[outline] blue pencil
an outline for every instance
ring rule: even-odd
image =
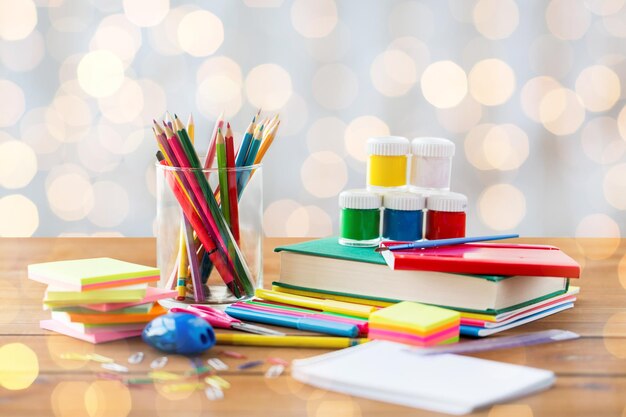
[[[507,234],[503,235],[480,236],[474,237],[452,238],[447,239],[429,240],[419,241],[406,244],[387,246],[376,248],[377,252],[388,250],[415,249],[421,249],[445,246],[475,242],[479,242],[514,238],[518,238],[519,234]]]
[[[258,151],[260,147],[264,125],[260,125],[260,126],[256,131],[254,137],[250,143],[250,147],[243,166],[250,166],[254,165],[255,158]],[[240,197],[247,182],[251,174],[250,170],[238,173],[241,174],[238,178],[237,188],[238,192],[238,198]]]
[[[240,167],[244,165],[249,151],[250,143],[253,137],[253,133],[255,129],[255,119],[253,119],[248,128],[245,134],[239,149],[236,159],[235,163],[236,167]]]

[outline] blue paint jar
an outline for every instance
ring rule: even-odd
[[[406,192],[392,192],[385,194],[383,201],[384,208],[383,219],[383,237],[385,240],[400,241],[411,241],[423,239],[423,211],[425,207],[425,197],[419,194]]]

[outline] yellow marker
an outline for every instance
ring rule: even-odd
[[[349,338],[325,336],[272,336],[267,335],[218,333],[216,336],[216,344],[262,346],[300,347],[323,348],[345,348],[370,341],[364,338],[353,339]]]
[[[371,313],[377,310],[375,307],[326,299],[321,299],[290,294],[281,293],[269,290],[257,289],[255,293],[256,296],[263,299],[273,301],[319,310],[365,318],[369,318]]]

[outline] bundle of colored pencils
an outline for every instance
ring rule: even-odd
[[[206,300],[205,285],[212,268],[200,268],[201,264],[208,264],[215,268],[230,291],[236,298],[251,297],[254,293],[253,278],[239,248],[240,233],[239,225],[238,202],[254,170],[237,170],[237,168],[252,167],[260,163],[276,135],[280,122],[277,115],[258,124],[259,111],[247,129],[236,156],[234,149],[234,140],[230,123],[225,123],[221,116],[216,122],[205,159],[202,164],[193,144],[195,125],[191,116],[186,129],[176,115],[172,121],[154,122],[153,130],[159,147],[157,154],[160,163],[173,169],[165,169],[166,181],[181,207],[183,215],[181,221],[176,286],[179,300],[185,300],[189,291],[197,303]],[[219,183],[213,191],[209,185],[207,169],[212,168],[216,155]],[[174,168],[192,168],[180,170]],[[174,278],[170,284],[174,287]]]

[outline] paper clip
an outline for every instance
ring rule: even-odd
[[[86,356],[88,356],[90,360],[101,363],[113,363],[114,361],[112,358],[106,357],[105,356],[93,353],[88,355]]]
[[[203,367],[204,365],[203,361],[201,358],[197,357],[190,358],[190,360],[193,367],[197,369]]]
[[[205,394],[208,400],[212,400],[211,401],[223,399],[224,397],[223,391],[219,388],[211,386],[210,386],[205,389]]]
[[[150,367],[152,369],[158,369],[162,368],[166,365],[168,361],[168,357],[167,356],[163,356],[155,359],[151,362]]]
[[[276,378],[280,376],[284,371],[286,366],[279,364],[271,366],[266,372],[265,375],[266,378]]]
[[[208,366],[200,366],[202,367],[195,368],[191,370],[188,370],[184,372],[184,376],[187,377],[197,375],[201,375],[206,373],[210,373],[214,371],[212,367]]]
[[[247,357],[247,356],[238,352],[233,351],[229,351],[225,350],[220,352],[226,356],[237,359],[246,359]]]
[[[112,362],[110,363],[102,363],[101,366],[102,368],[110,371],[117,372],[127,373],[129,370],[128,368],[122,365]]]
[[[217,358],[211,358],[207,360],[208,365],[215,369],[215,370],[220,371],[226,370],[228,369],[228,365],[224,363],[221,359]]]
[[[168,393],[179,392],[195,391],[195,390],[204,388],[204,384],[200,383],[181,383],[177,384],[173,384],[167,385],[163,387],[164,391]]]
[[[82,361],[93,361],[101,363],[111,363],[115,361],[111,358],[96,354],[84,354],[73,352],[69,352],[67,353],[63,353],[59,356],[63,359]]]
[[[133,364],[138,364],[142,362],[144,358],[144,353],[140,351],[131,355],[128,359],[128,363]]]
[[[289,362],[281,358],[275,357],[269,357],[267,360],[268,363],[275,365],[282,365],[285,367],[289,366]]]
[[[256,360],[258,361],[253,361],[247,362],[238,366],[237,369],[242,370],[253,368],[263,364],[265,362],[262,360]]]
[[[170,381],[179,380],[183,378],[179,375],[166,371],[153,371],[148,374],[149,377],[155,380],[160,381]]]
[[[220,389],[227,389],[231,387],[230,383],[224,379],[216,375],[211,376],[207,377],[204,380],[207,384]]]
[[[142,385],[151,384],[155,381],[151,378],[131,378],[123,381],[126,385]]]

